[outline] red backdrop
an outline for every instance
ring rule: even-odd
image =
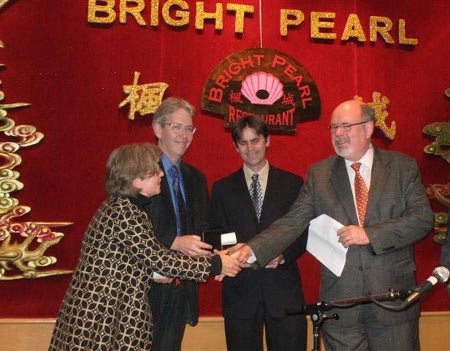
[[[327,127],[332,110],[339,103],[358,94],[369,103],[375,90],[390,99],[388,125],[395,120],[397,124],[397,135],[391,142],[378,130],[375,143],[384,148],[406,152],[418,160],[425,184],[446,183],[449,177],[449,165],[441,158],[425,154],[422,149],[432,141],[422,134],[423,126],[438,121],[448,121],[450,103],[445,100],[444,93],[449,84],[448,49],[450,2],[443,0],[429,2],[380,0],[376,1],[263,1],[261,28],[259,18],[259,1],[236,0],[232,3],[254,5],[254,14],[245,17],[243,34],[235,33],[235,16],[226,10],[227,2],[204,1],[205,9],[212,12],[217,2],[224,5],[223,30],[214,30],[214,22],[207,21],[203,30],[195,29],[195,2],[189,0],[189,23],[182,27],[167,25],[160,15],[158,27],[141,26],[129,15],[124,25],[117,19],[110,25],[92,24],[87,22],[88,0],[55,1],[41,0],[15,0],[0,10],[0,38],[6,47],[0,50],[0,63],[7,66],[0,70],[1,90],[6,94],[2,103],[29,102],[31,107],[9,111],[7,115],[19,124],[31,124],[46,135],[43,141],[33,147],[19,150],[23,162],[17,169],[26,188],[14,194],[22,205],[31,206],[32,210],[23,220],[74,222],[72,226],[60,229],[66,235],[61,242],[46,252],[59,258],[54,268],[71,269],[75,267],[84,230],[96,209],[104,198],[103,186],[105,162],[112,149],[121,144],[154,140],[151,128],[151,116],[137,116],[134,121],[128,120],[128,107],[118,108],[119,103],[126,98],[121,86],[132,84],[134,71],[141,72],[139,83],[165,82],[170,85],[164,96],[180,96],[190,101],[198,110],[195,123],[199,132],[184,159],[205,172],[209,184],[237,169],[242,163],[231,143],[231,136],[223,129],[223,119],[200,111],[202,89],[211,71],[229,54],[259,45],[261,32],[263,47],[279,50],[299,61],[314,78],[321,96],[322,112],[318,120],[298,124],[295,136],[273,135],[268,157],[272,164],[291,171],[304,177],[311,164],[333,153]],[[66,275],[30,280],[1,281],[0,317],[55,317],[71,276]],[[440,248],[430,235],[416,246],[417,278],[423,281],[438,264]],[[307,254],[299,261],[307,303],[314,303],[318,297],[319,265],[311,255]],[[314,12],[335,12],[334,30],[337,40],[313,40],[310,33],[310,14]],[[201,315],[221,315],[220,284],[212,280],[201,287]],[[373,44],[369,40],[369,16],[383,16],[392,19],[394,44],[387,44],[379,37]],[[340,40],[347,18],[352,12],[358,15],[366,37],[363,43]],[[450,310],[448,295],[442,285],[424,297],[422,307],[423,311]],[[300,26],[290,28],[287,36],[280,36],[279,9],[299,9],[306,15]],[[398,45],[398,19],[406,19],[406,36],[420,40],[417,46]],[[150,23],[150,0],[142,15]],[[432,200],[434,211],[446,211],[442,206]]]

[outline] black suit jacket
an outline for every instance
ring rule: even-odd
[[[206,179],[204,175],[197,169],[183,162],[181,164],[181,171],[183,179],[186,198],[187,224],[187,234],[200,234],[202,230],[208,229],[208,193]],[[161,193],[152,197],[145,209],[153,225],[155,236],[168,248],[170,248],[176,236],[177,231],[176,218],[167,177],[161,178]],[[196,282],[184,281],[188,295],[188,309],[186,317],[186,322],[192,325],[198,324],[198,286]],[[163,285],[157,284],[153,284],[150,294],[152,295],[152,300],[157,300]],[[163,169],[161,162],[159,166]]]
[[[301,178],[293,174],[271,166],[269,170],[268,181],[263,204],[260,222],[257,221],[256,214],[247,186],[244,173],[242,168],[236,172],[218,181],[213,185],[211,199],[211,218],[210,223],[212,227],[236,232],[238,242],[246,242],[254,236],[269,226],[273,221],[287,213],[289,209],[297,197],[303,182]],[[303,304],[303,295],[298,267],[296,260],[306,249],[306,235],[296,241],[283,252],[285,262],[276,269],[265,269],[258,271],[250,269],[244,269],[236,278],[226,278],[223,282],[223,293],[222,308],[224,317],[235,318],[252,318],[255,314],[258,303],[263,302],[268,313],[273,317],[284,317],[286,307],[291,303]],[[264,299],[258,301],[258,296]]]

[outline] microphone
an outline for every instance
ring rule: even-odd
[[[286,315],[297,314],[311,314],[312,318],[319,310],[326,311],[335,308],[349,308],[361,303],[372,302],[384,309],[392,311],[401,311],[407,308],[410,304],[414,303],[420,298],[427,293],[438,283],[446,283],[449,279],[450,274],[449,269],[443,266],[441,266],[434,269],[430,277],[428,278],[414,289],[403,291],[391,290],[387,293],[375,295],[371,295],[340,300],[332,301],[328,303],[321,301],[316,304],[310,305],[297,305],[289,306],[285,311]],[[395,306],[383,304],[379,301],[391,301],[397,299],[405,299],[401,304]],[[335,316],[326,318],[336,318]],[[406,300],[404,296],[408,296]]]
[[[380,307],[387,310],[394,311],[402,311],[412,304],[416,302],[420,298],[427,293],[438,283],[445,283],[449,278],[450,272],[445,266],[441,266],[434,269],[430,277],[423,282],[419,285],[413,290],[407,291],[408,296],[399,306],[394,306],[383,304],[375,299],[371,297],[371,301]],[[403,294],[407,292],[405,291]]]
[[[405,300],[407,306],[412,303],[413,303],[421,297],[427,293],[438,283],[446,283],[449,278],[450,272],[445,266],[441,266],[434,269],[430,277],[427,279],[414,289],[410,296]]]

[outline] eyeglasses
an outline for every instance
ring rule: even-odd
[[[183,130],[188,134],[192,134],[192,135],[196,132],[197,128],[191,125],[189,125],[185,126],[179,123],[171,123],[167,122],[165,123],[161,123],[164,125],[168,125],[172,131],[179,133],[183,131]]]
[[[352,126],[364,124],[368,122],[370,122],[370,120],[366,120],[368,121],[364,121],[357,123],[350,124],[348,123],[343,123],[338,125],[336,124],[332,124],[328,127],[332,133],[336,133],[339,128],[343,131],[346,132],[350,131]]]

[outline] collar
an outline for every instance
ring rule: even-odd
[[[131,203],[137,206],[138,208],[143,209],[145,205],[147,205],[151,200],[150,198],[140,193],[136,194],[138,195],[132,196],[127,196]]]
[[[359,162],[363,165],[361,166],[369,169],[373,168],[372,167],[374,156],[374,148],[372,144],[370,144],[369,148],[361,159],[357,161],[350,161],[346,159],[345,158],[345,163],[348,170],[354,162]]]
[[[165,154],[162,154],[161,159],[162,164],[164,168],[164,171],[166,171],[168,170],[174,165],[178,168],[180,174],[181,172],[181,159],[180,159],[174,164],[172,163]],[[166,173],[168,172],[164,172]]]
[[[247,183],[252,181],[252,176],[253,174],[257,174],[260,176],[258,177],[260,181],[267,181],[270,165],[266,158],[266,162],[262,169],[258,172],[253,172],[244,162],[243,169],[243,170]]]

